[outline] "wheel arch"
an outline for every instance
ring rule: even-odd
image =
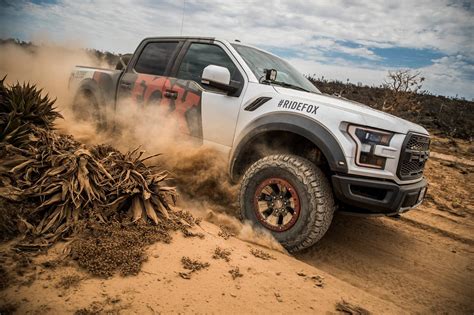
[[[285,152],[299,155],[303,155],[298,151],[304,151],[307,149],[317,149],[321,154],[327,164],[328,171],[343,173],[347,173],[347,162],[345,156],[341,147],[334,135],[324,126],[320,123],[304,116],[278,113],[264,116],[258,118],[252,122],[243,130],[235,141],[236,145],[230,155],[229,172],[232,180],[237,181],[251,164],[259,159],[258,150],[258,146],[262,144],[267,145],[268,139],[275,135],[284,135],[283,144],[295,144],[286,148],[282,148]],[[276,146],[271,149],[279,149]],[[271,141],[272,145],[276,144]],[[311,160],[313,158],[306,157]]]
[[[89,106],[93,106],[90,104],[94,104],[93,109],[97,114],[96,126],[97,130],[103,130],[107,129],[107,105],[106,101],[101,92],[101,90],[97,82],[92,79],[84,79],[76,90],[72,101],[71,108],[75,115],[82,112],[84,104],[81,104],[81,97],[84,97],[90,100]]]
[[[74,99],[76,99],[79,95],[84,94],[88,94],[94,97],[97,101],[99,105],[100,106],[104,104],[104,99],[101,94],[101,92],[99,86],[95,80],[91,79],[84,79],[80,84],[75,93]]]

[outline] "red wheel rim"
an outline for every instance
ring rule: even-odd
[[[286,180],[279,178],[268,178],[261,182],[257,187],[254,198],[254,208],[257,219],[261,224],[272,231],[281,232],[286,231],[294,226],[299,216],[301,208],[298,194],[294,187]]]

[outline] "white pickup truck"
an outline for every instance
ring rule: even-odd
[[[427,183],[423,176],[424,167],[429,155],[430,136],[423,127],[344,98],[323,94],[309,81],[288,63],[275,55],[248,45],[214,38],[190,37],[160,37],[144,39],[126,65],[121,62],[115,71],[77,66],[71,75],[70,86],[76,96],[73,108],[84,118],[94,120],[98,128],[105,128],[109,122],[106,114],[126,98],[146,106],[164,106],[176,119],[182,132],[204,144],[218,146],[229,155],[229,175],[233,181],[242,183],[239,197],[242,218],[270,231],[289,251],[297,251],[313,245],[325,234],[331,222],[335,210],[366,214],[396,215],[420,204],[425,196]]]

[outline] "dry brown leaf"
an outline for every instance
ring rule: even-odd
[[[156,213],[149,199],[143,201],[146,212],[148,217],[157,225],[159,220]]]

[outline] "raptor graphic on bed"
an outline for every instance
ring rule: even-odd
[[[153,76],[138,74],[131,92],[131,98],[137,105],[146,106],[158,106],[163,107],[170,116],[176,120],[180,131],[197,138],[202,137],[201,97],[203,89],[194,81],[184,80],[159,76]]]

